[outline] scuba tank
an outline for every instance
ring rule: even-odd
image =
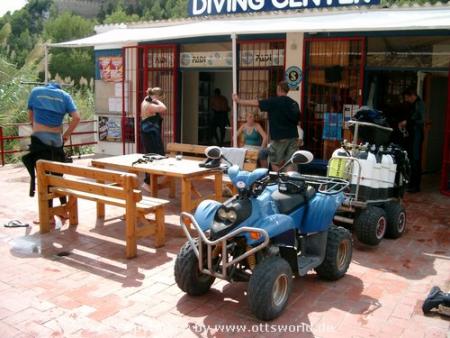
[[[378,181],[379,185],[378,196],[379,199],[386,199],[388,196],[389,183],[390,183],[389,179],[389,175],[390,163],[392,162],[386,152],[383,146],[380,146],[378,150],[377,157],[377,161],[379,164],[379,174]]]
[[[357,156],[358,161],[360,165],[359,188],[359,195],[358,199],[365,200],[371,199],[371,191],[372,193],[371,180],[373,168],[374,155],[370,153],[368,149],[369,145],[367,142],[366,145],[362,146],[361,150]],[[353,168],[353,175],[351,187],[352,192],[356,192],[356,187],[358,180],[358,166],[356,163]]]
[[[386,151],[383,155],[382,160],[383,165],[387,166],[388,170],[388,174],[387,178],[388,184],[387,198],[395,196],[394,195],[394,187],[395,183],[397,166],[395,158],[393,155],[392,148],[393,147],[389,146]]]
[[[376,200],[380,198],[380,179],[382,178],[381,173],[381,161],[377,155],[377,149],[375,144],[372,144],[368,153],[368,162],[370,163],[371,169],[367,176],[369,181],[370,193],[370,197],[367,199]]]
[[[350,153],[345,149],[343,143],[340,148],[336,149],[333,153],[332,156],[329,161],[330,164],[328,170],[328,176],[333,177],[341,178],[345,178],[348,177],[349,172],[348,171],[348,166],[350,162],[348,160],[340,158],[335,158],[336,156],[345,157],[349,157]]]

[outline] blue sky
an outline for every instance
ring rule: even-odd
[[[7,11],[11,11],[12,12],[21,8],[27,3],[27,0],[0,0],[0,17],[2,17]]]

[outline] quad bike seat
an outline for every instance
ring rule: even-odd
[[[316,190],[311,186],[306,186],[303,192],[297,193],[287,193],[281,192],[277,190],[272,193],[272,198],[277,206],[278,210],[283,214],[288,214],[305,204],[315,196]]]

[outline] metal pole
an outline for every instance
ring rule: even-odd
[[[46,85],[48,82],[49,73],[48,68],[48,45],[46,44],[44,44],[44,69],[45,79],[44,81]]]
[[[232,85],[232,89],[233,93],[237,93],[237,41],[237,36],[236,32],[231,34],[232,44],[232,81],[233,81]],[[232,121],[233,119],[232,134],[232,143],[233,147],[237,147],[237,104],[233,99],[233,106],[232,113],[233,111],[233,116]]]

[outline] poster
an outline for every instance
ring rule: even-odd
[[[122,81],[123,75],[123,61],[121,56],[102,56],[98,58],[98,66],[100,73],[100,79],[106,81],[111,82],[115,82]]]
[[[99,136],[99,141],[105,141],[120,142],[122,141],[121,122],[121,117],[115,117],[99,116],[98,130]]]

